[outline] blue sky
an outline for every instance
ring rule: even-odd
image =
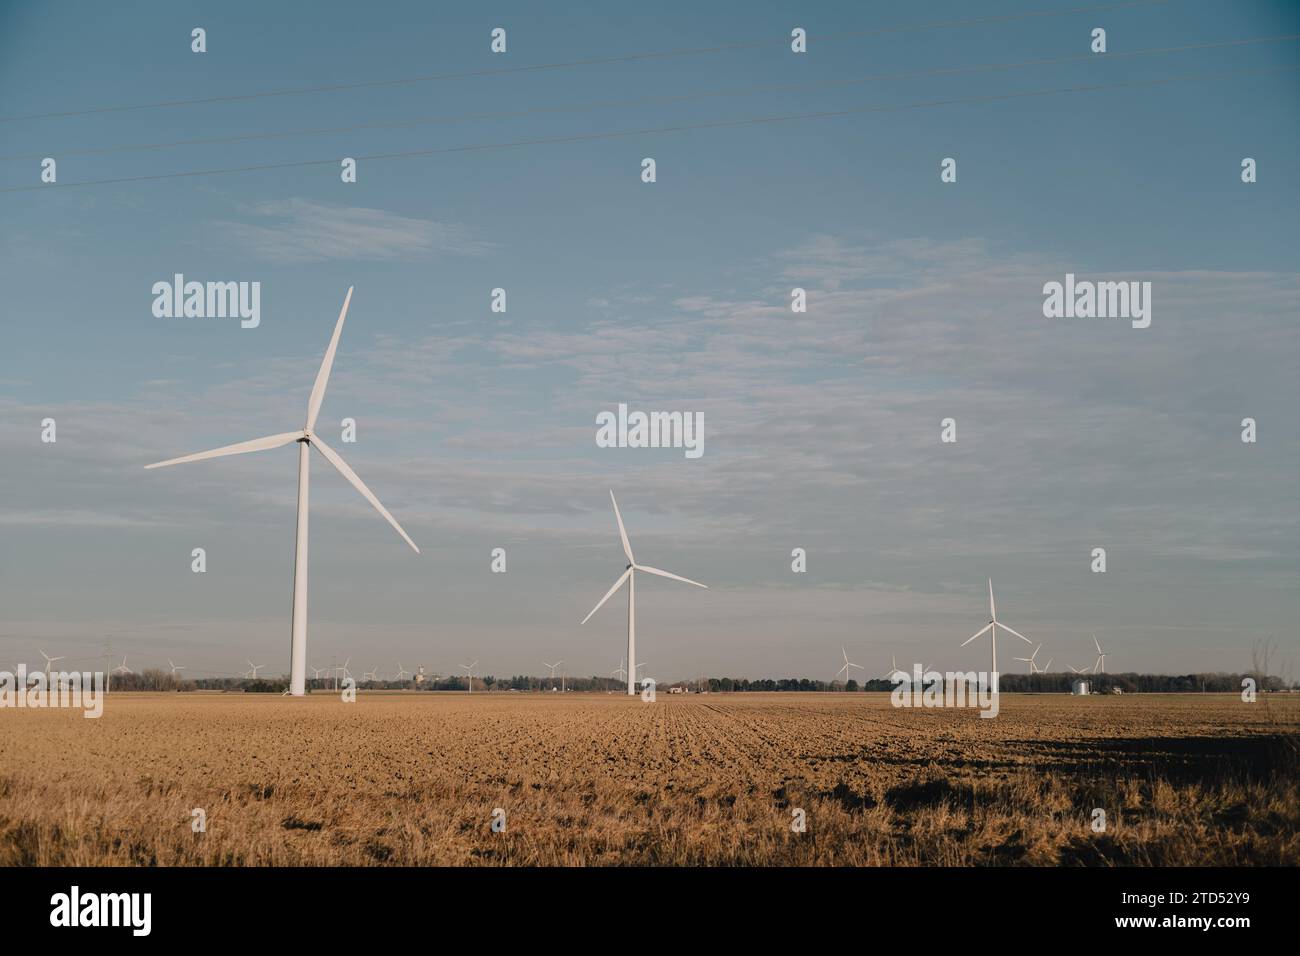
[[[608,672],[624,651],[620,605],[575,626],[623,567],[606,490],[616,488],[640,558],[715,586],[707,593],[663,583],[639,588],[638,649],[662,679],[701,673],[831,676],[839,649],[882,671],[890,656],[972,667],[985,653],[955,646],[984,621],[984,579],[994,577],[1001,613],[1061,663],[1090,664],[1090,633],[1101,634],[1112,670],[1244,669],[1253,641],[1270,636],[1295,653],[1297,262],[1297,72],[1277,72],[923,108],[918,103],[1286,66],[1300,60],[1295,40],[1128,56],[1118,54],[1300,33],[1294,4],[1174,2],[861,36],[881,29],[972,18],[970,4],[627,4],[599,16],[519,5],[313,4],[309,13],[249,4],[132,4],[107,20],[90,4],[0,6],[0,190],[37,185],[40,156],[58,158],[59,187],[2,193],[5,350],[0,357],[0,656],[36,660],[36,649],[96,654],[105,636],[142,663],[184,655],[196,672],[233,672],[247,656],[286,668],[295,467],[291,449],[146,474],[145,462],[296,427],[346,286],[357,287],[321,421],[359,420],[359,443],[337,447],[424,548],[417,558],[319,458],[314,472],[310,663],[351,655],[357,664],[448,669],[477,656],[485,673],[539,672],[540,660],[564,657],[573,673]],[[1153,282],[1154,324],[1043,319],[1041,286],[1066,274]],[[154,318],[150,286],[179,272],[193,279],[261,281],[262,324]],[[618,405],[704,412],[705,454],[595,447],[595,414]],[[362,161],[357,184],[339,182],[337,158],[870,107],[892,109],[841,117]],[[718,52],[215,103],[20,120],[36,115],[734,45]],[[430,119],[422,125],[112,152],[94,149]],[[1107,29],[1107,56],[977,73],[846,80],[1085,55],[1095,26]],[[328,165],[81,187],[74,182],[314,160]],[[980,5],[992,17],[1083,6],[1027,0]],[[785,39],[794,25],[809,30],[809,54],[791,55]],[[958,418],[958,444],[938,445],[939,419]],[[810,289],[809,314],[789,314],[793,285]],[[809,574],[790,573],[790,548],[809,549]],[[507,547],[509,573],[489,574],[488,553]],[[1241,157],[1258,159],[1259,183],[1239,182]],[[1258,445],[1238,441],[1246,415],[1261,423]],[[510,52],[493,56],[487,34],[506,27]],[[1094,546],[1108,548],[1108,573],[1087,571]],[[57,445],[38,442],[45,415],[59,421]],[[207,28],[209,53],[189,52],[192,27]],[[190,573],[189,550],[207,548],[209,572]],[[489,313],[488,294],[506,287],[510,311]],[[958,159],[958,183],[940,184],[938,163]],[[657,159],[658,183],[639,182],[644,156]]]

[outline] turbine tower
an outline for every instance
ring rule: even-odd
[[[849,669],[852,668],[865,669],[860,665],[850,662],[847,656],[846,651],[842,645],[842,653],[844,664],[836,674],[837,678],[840,674],[844,674],[847,682]]]
[[[658,569],[636,564],[614,494],[611,489],[610,494],[618,526],[621,541],[628,563],[624,572],[581,623],[585,624],[596,612],[626,581],[628,585],[628,648],[627,652],[628,670],[627,695],[636,695],[635,614],[635,572],[640,571],[649,574],[679,581],[706,589],[707,585]]]
[[[990,622],[983,628],[959,646],[965,647],[988,631],[991,636],[992,667],[989,680],[995,693],[998,685],[997,679],[996,634],[999,626],[1028,644],[1033,644],[1030,640],[1003,623],[997,620],[991,579],[989,579]]]
[[[472,663],[459,665],[459,666],[467,671],[467,678],[468,692],[472,694],[473,669],[478,663],[478,659],[475,659]]]
[[[305,692],[307,613],[309,488],[310,459],[308,448],[313,445],[351,485],[367,499],[418,554],[418,547],[345,461],[316,435],[315,429],[353,289],[349,286],[340,314],[310,395],[305,424],[301,429],[243,442],[147,465],[148,469],[275,448],[295,442],[299,445],[299,467],[291,638],[290,679],[289,694],[301,697]]]

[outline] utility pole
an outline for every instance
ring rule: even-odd
[[[104,643],[105,651],[105,692],[107,693],[111,688],[111,679],[112,667],[111,663],[112,657],[112,651],[111,638],[106,638]]]

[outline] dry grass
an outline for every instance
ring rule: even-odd
[[[884,695],[718,695],[643,702],[618,696],[365,694],[352,706],[320,693],[301,701],[277,697],[118,694],[98,721],[70,711],[0,711],[0,864],[85,865],[519,864],[1102,865],[1295,864],[1300,861],[1300,779],[1293,740],[1300,727],[1300,698],[1248,705],[1231,696],[1080,698],[1004,695],[998,719],[980,720],[975,711],[894,710]],[[1093,807],[1106,809],[1107,831],[1093,834],[1088,821]],[[207,810],[207,833],[191,833],[191,808]],[[793,807],[807,811],[807,833],[790,832]],[[494,807],[507,811],[506,833],[489,832]]]

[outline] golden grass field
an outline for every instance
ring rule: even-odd
[[[1111,865],[1300,864],[1300,782],[1294,741],[1300,728],[1300,696],[1274,696],[1246,705],[1233,695],[1092,697],[1002,695],[1000,717],[980,720],[975,710],[895,710],[884,694],[749,694],[667,697],[650,704],[619,695],[363,694],[353,705],[321,692],[300,700],[252,694],[117,694],[109,698],[102,719],[87,720],[77,711],[0,711],[0,865],[667,864],[908,865],[947,864]],[[1094,807],[1106,810],[1107,832],[1094,834],[1088,823]],[[191,832],[191,808],[206,810],[206,833]],[[792,808],[806,810],[807,832],[791,832]],[[506,810],[506,832],[491,833],[492,810]]]

